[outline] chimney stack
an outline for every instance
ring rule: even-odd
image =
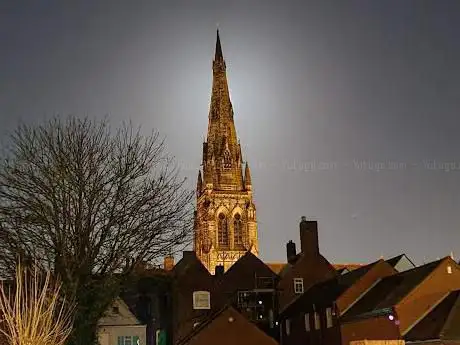
[[[182,260],[184,260],[186,262],[190,262],[196,255],[194,251],[192,250],[184,250],[182,253]]]
[[[224,272],[224,266],[222,265],[217,265],[215,268],[215,275],[216,277],[220,277],[223,276]]]
[[[317,221],[307,221],[305,216],[301,216],[300,229],[301,252],[306,256],[314,257],[319,255],[318,230],[318,226]]]
[[[296,244],[291,240],[286,244],[287,262],[291,264],[295,261],[296,253]]]
[[[164,270],[169,271],[170,271],[174,268],[175,262],[175,260],[173,256],[172,255],[168,255],[164,257]]]

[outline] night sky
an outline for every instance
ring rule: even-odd
[[[460,0],[267,1],[126,1],[24,1],[0,0],[0,141],[5,142],[7,135],[19,122],[36,123],[57,114],[102,118],[107,115],[113,126],[129,119],[148,132],[155,127],[165,136],[169,153],[176,157],[190,188],[194,188],[207,126],[216,28],[219,24],[237,130],[245,158],[251,166],[258,220],[261,257],[268,261],[285,261],[285,244],[290,238],[299,243],[298,226],[301,215],[318,220],[321,252],[332,262],[366,262],[404,252],[418,264],[454,253],[460,255]]]

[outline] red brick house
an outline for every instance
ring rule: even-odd
[[[446,294],[444,298],[434,305],[431,311],[410,329],[404,337],[406,344],[416,345],[420,344],[429,345],[447,345],[460,343],[460,289]]]
[[[276,320],[278,313],[278,305],[276,287],[278,276],[254,254],[248,252],[242,257],[224,273],[222,267],[216,267],[216,274],[212,276],[193,252],[184,252],[184,257],[173,267],[172,297],[174,345],[181,342],[218,311],[227,306],[231,306],[242,313],[245,318],[274,338],[278,337],[279,332],[276,326]],[[202,305],[203,301],[206,305]]]
[[[238,260],[227,272],[221,276],[216,276],[216,282],[215,289],[222,300],[220,306],[231,305],[249,320],[254,323],[272,337],[278,338],[279,334],[278,328],[276,324],[276,320],[278,316],[278,302],[276,286],[278,281],[278,275],[273,272],[268,266],[252,253],[248,251],[245,255]]]
[[[381,278],[395,274],[395,269],[388,263],[382,260],[373,263],[314,285],[282,311],[280,318],[282,333],[282,344],[319,344],[341,345],[340,316],[348,309]]]
[[[217,344],[222,345],[278,345],[277,341],[263,332],[254,324],[247,319],[232,307],[227,307],[209,317],[208,319],[199,326],[188,336],[178,343],[178,345],[213,345]]]
[[[213,277],[192,251],[187,251],[183,253],[183,257],[174,267],[172,271],[173,276],[172,287],[172,316],[173,344],[176,344],[187,335],[202,322],[208,318],[218,306],[214,304],[214,299],[219,300],[216,293],[213,289],[214,281]]]
[[[287,254],[288,264],[284,267],[280,273],[281,278],[278,285],[280,310],[282,310],[297,297],[310,287],[319,282],[333,278],[338,275],[335,269],[320,253],[318,239],[318,225],[316,221],[308,221],[303,216],[300,225],[300,232],[301,252],[297,255],[295,245],[291,240],[287,245]]]
[[[460,267],[449,257],[384,278],[381,280],[350,308],[341,319],[342,344],[348,344],[352,341],[367,339],[372,340],[394,340],[403,339],[406,334],[429,313],[434,306],[440,303],[450,291],[460,289]]]

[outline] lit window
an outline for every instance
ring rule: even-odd
[[[320,318],[318,313],[316,312],[315,311],[314,316],[315,329],[318,330],[321,328],[320,322]]]
[[[307,312],[304,316],[305,324],[305,328],[306,332],[309,332],[310,330],[310,314],[308,313]]]
[[[194,291],[193,294],[193,309],[198,310],[206,309],[210,309],[210,293],[207,291]]]
[[[294,290],[295,294],[302,294],[304,291],[303,278],[294,278]]]
[[[290,335],[290,320],[288,319],[287,318],[285,322],[286,328],[286,335]]]
[[[138,336],[118,336],[118,345],[141,345],[140,342],[140,341]]]
[[[448,274],[452,274],[452,267],[451,266],[447,266],[447,272]]]
[[[326,308],[326,327],[329,328],[333,326],[332,310],[329,306],[329,308]]]

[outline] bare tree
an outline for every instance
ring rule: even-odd
[[[88,337],[94,337],[97,321],[116,294],[118,284],[126,280],[133,265],[140,262],[152,262],[166,254],[180,250],[191,241],[192,218],[191,203],[193,192],[184,190],[184,181],[179,179],[177,169],[164,151],[164,145],[157,132],[146,138],[129,124],[115,131],[111,130],[106,121],[99,122],[71,117],[64,120],[56,118],[35,127],[22,125],[13,133],[11,143],[0,166],[0,268],[5,272],[15,267],[18,256],[32,260],[45,269],[52,269],[62,279],[64,292],[78,303],[75,330],[72,340],[75,344],[88,343]]]
[[[0,329],[9,345],[63,345],[70,334],[72,329],[73,304],[61,297],[61,284],[57,281],[53,280],[49,271],[44,274],[35,267],[30,270],[27,266],[24,270],[20,263],[17,268],[16,275],[12,286],[4,282],[0,286],[0,312],[2,316],[4,329]]]

